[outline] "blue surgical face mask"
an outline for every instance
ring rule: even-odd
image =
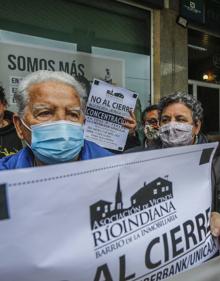
[[[26,128],[28,128],[32,133],[32,139],[30,147],[34,154],[37,159],[44,163],[49,164],[55,164],[72,161],[76,159],[80,152],[82,148],[84,143],[83,136],[83,128],[81,124],[63,120],[48,123],[44,123],[33,125],[29,128],[22,119],[22,122]]]

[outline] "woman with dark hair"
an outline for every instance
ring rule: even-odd
[[[158,106],[160,113],[160,136],[162,143],[162,147],[170,147],[186,145],[194,144],[198,144],[207,142],[206,137],[200,132],[203,118],[203,109],[201,103],[192,96],[184,92],[179,91],[172,94],[161,99]]]
[[[159,124],[160,122],[159,134],[161,142],[158,146],[153,148],[162,148],[182,146],[189,145],[206,143],[207,141],[206,137],[201,133],[201,128],[203,117],[203,109],[201,103],[192,96],[184,92],[179,91],[167,96],[162,97],[158,105],[159,115]],[[211,225],[212,233],[216,236],[220,236],[220,214],[218,213],[220,210],[220,159],[220,147],[217,151],[213,161],[212,177],[213,183],[213,207],[216,212],[212,212],[211,221]],[[130,152],[140,151],[144,148],[138,147],[127,152]],[[153,149],[149,147],[145,149]]]
[[[160,136],[162,143],[162,147],[171,147],[185,145],[206,143],[207,141],[206,137],[200,132],[203,118],[203,109],[200,102],[196,100],[193,96],[181,92],[177,92],[173,94],[166,97],[164,97],[160,100],[159,107],[160,113]],[[216,212],[212,212],[211,217],[211,231],[214,236],[220,236],[220,175],[220,148],[219,146],[213,160],[212,176],[213,184],[213,207]]]
[[[20,150],[22,148],[22,144],[20,140],[17,135],[13,122],[13,113],[7,110],[6,111],[7,105],[7,101],[5,95],[4,89],[0,85],[0,158],[13,154]]]
[[[162,148],[204,143],[208,142],[206,137],[201,133],[201,126],[203,118],[203,109],[201,103],[192,96],[184,92],[179,91],[169,95],[161,98],[159,103],[156,108],[157,112],[157,118],[159,118],[159,122],[156,123],[157,133],[157,142],[154,141],[154,145],[145,145],[144,147],[149,150]],[[147,117],[147,113],[151,112],[155,112],[155,107],[150,107],[143,112],[143,116]],[[131,152],[143,150],[143,147],[137,147],[132,149],[126,152]],[[152,120],[157,121],[155,117]],[[149,119],[145,118],[146,122]],[[150,118],[148,122],[151,121]]]

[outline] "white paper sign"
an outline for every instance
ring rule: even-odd
[[[166,149],[114,156],[101,159],[43,167],[0,172],[0,280],[5,281],[117,281],[154,281],[161,280],[200,264],[214,255],[217,249],[217,244],[210,234],[209,223],[211,200],[210,163],[216,144],[205,144],[170,149]]]
[[[123,86],[124,84],[124,61],[120,59],[116,59],[79,52],[76,52],[42,46],[33,45],[25,43],[21,44],[14,42],[0,42],[0,59],[1,63],[0,74],[0,82],[10,96],[8,100],[12,104],[15,102],[14,95],[17,90],[19,82],[21,79],[31,72],[39,70],[62,71],[66,72],[75,77],[81,77],[81,81],[88,84],[96,77],[104,80],[106,73],[106,67],[111,67],[112,81],[118,85]]]
[[[92,141],[98,144],[103,147],[116,150],[123,151],[127,138],[128,134],[128,130],[122,125],[124,118],[130,116],[129,110],[134,110],[136,102],[138,96],[135,92],[128,90],[124,88],[117,87],[110,84],[97,79],[96,78],[93,82],[88,101],[86,111],[86,119],[84,131],[84,137],[88,140]]]

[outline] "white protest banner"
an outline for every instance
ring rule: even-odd
[[[128,133],[128,129],[122,126],[124,118],[130,116],[129,110],[135,111],[134,110],[138,95],[134,92],[126,89],[114,86],[110,84],[97,79],[96,78],[93,82],[89,97],[87,104],[86,113],[86,120],[84,130],[84,135],[85,139],[92,141],[106,148],[123,151],[127,139]]]
[[[211,183],[210,179],[211,161],[216,144],[206,144],[128,154],[93,160],[43,167],[0,172],[0,281],[104,281],[155,281],[164,279],[200,264],[214,255],[218,247],[217,243],[210,233],[209,221],[211,208]]]
[[[0,44],[0,59],[1,63],[0,74],[0,82],[6,90],[6,93],[9,93],[10,97],[9,101],[13,104],[14,102],[14,94],[17,90],[19,81],[29,73],[39,70],[62,71],[66,72],[75,77],[80,77],[80,81],[89,84],[96,76],[100,79],[105,79],[106,72],[106,68],[110,66],[113,83],[122,86],[124,85],[124,64],[123,60],[94,55],[90,54],[59,49],[46,46],[37,46],[26,43],[7,42],[1,41]]]
[[[170,278],[169,281],[215,281],[219,281],[220,279],[220,265],[219,267],[220,261],[220,256],[219,256],[210,260],[205,263],[188,271]]]

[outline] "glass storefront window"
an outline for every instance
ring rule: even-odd
[[[151,12],[122,3],[114,1],[110,1],[58,0],[43,0],[33,1],[25,0],[21,2],[14,0],[1,3],[0,15],[1,19],[0,27],[1,61],[5,67],[0,72],[0,81],[7,90],[10,101],[13,107],[13,92],[17,89],[12,81],[18,81],[29,72],[39,69],[64,70],[81,79],[88,88],[93,78],[105,79],[106,69],[110,69],[113,83],[119,86],[126,87],[139,93],[142,109],[150,103],[151,89],[150,81],[151,47]]]
[[[189,79],[206,82],[220,84],[220,38],[212,36],[206,33],[195,30],[189,29],[188,34],[188,69],[189,73],[188,75]]]

